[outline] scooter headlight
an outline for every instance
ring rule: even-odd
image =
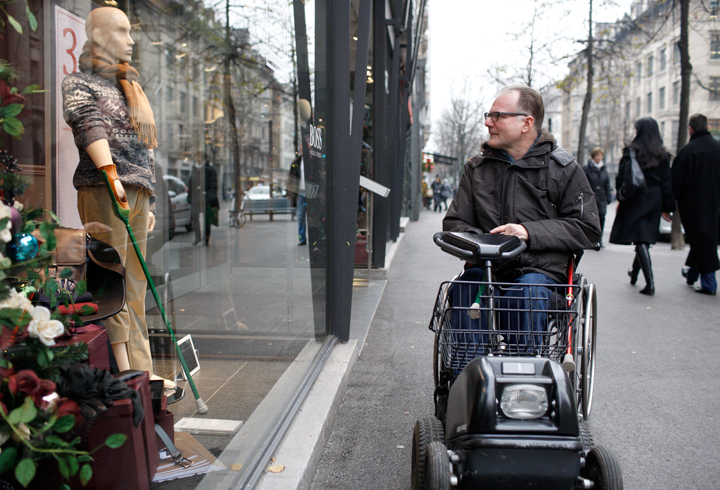
[[[505,387],[501,397],[500,407],[505,416],[514,419],[534,419],[544,416],[548,409],[548,400],[547,393],[544,387],[535,385],[524,384],[512,385]]]

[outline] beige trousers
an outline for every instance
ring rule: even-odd
[[[137,370],[148,371],[152,376],[153,368],[147,326],[145,320],[145,299],[147,283],[142,267],[138,259],[128,233],[123,222],[113,214],[110,193],[104,185],[81,186],[78,190],[78,208],[82,223],[97,222],[112,226],[112,232],[93,233],[94,238],[109,244],[117,250],[126,269],[126,304],[120,312],[104,321],[111,344],[126,343],[130,367]],[[129,222],[143,256],[145,255],[149,221],[149,204],[150,192],[138,186],[126,185],[125,190],[131,211]]]

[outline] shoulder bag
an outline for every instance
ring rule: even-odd
[[[637,160],[634,148],[629,147],[629,151],[631,159],[630,164],[626,166],[624,176],[623,174],[622,186],[618,189],[617,196],[618,201],[624,201],[632,199],[644,191],[647,186],[643,172]]]

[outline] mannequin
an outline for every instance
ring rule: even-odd
[[[62,83],[64,117],[72,129],[81,158],[72,181],[78,192],[78,208],[82,221],[89,233],[117,249],[126,268],[126,305],[118,314],[106,320],[106,328],[120,370],[133,369],[148,371],[152,376],[153,370],[145,314],[146,279],[121,221],[113,215],[110,196],[103,182],[101,169],[107,171],[116,198],[122,206],[131,208],[130,223],[143,255],[148,232],[153,230],[155,223],[154,167],[155,127],[152,111],[137,80],[138,72],[129,65],[134,43],[130,35],[130,23],[125,13],[116,8],[102,7],[91,11],[86,21],[87,42],[80,58],[80,71],[67,76]]]

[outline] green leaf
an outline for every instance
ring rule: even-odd
[[[84,294],[87,290],[87,284],[85,278],[77,283],[75,290],[75,292],[78,297]]]
[[[67,432],[73,428],[75,423],[75,416],[71,414],[65,415],[59,418],[55,424],[55,431],[58,433],[63,433]]]
[[[89,463],[85,463],[82,467],[80,471],[80,479],[82,486],[86,486],[92,477],[93,472],[91,467]]]
[[[26,5],[26,15],[31,29],[34,33],[37,30],[38,26],[37,20],[34,15],[30,10],[29,5]]]
[[[13,409],[8,416],[9,421],[14,425],[18,425],[20,422],[22,415],[22,407],[18,407],[18,408]]]
[[[69,444],[58,436],[53,434],[52,434],[45,437],[45,441],[48,443],[54,444],[61,447],[67,447]]]
[[[23,31],[22,27],[17,20],[13,17],[11,15],[7,14],[7,18],[9,22],[16,31],[22,35]]]
[[[19,462],[15,469],[15,473],[16,479],[24,486],[22,487],[27,487],[34,477],[36,472],[36,468],[35,464],[31,458],[25,458]]]
[[[26,397],[22,407],[20,407],[22,411],[21,414],[20,422],[27,424],[34,420],[37,415],[37,410],[31,397]]]
[[[28,86],[22,91],[22,95],[28,95],[38,93],[42,93],[47,92],[46,90],[42,90],[40,86],[36,84],[32,84]]]
[[[47,357],[46,353],[44,350],[40,350],[37,354],[37,361],[40,366],[44,368],[48,368],[49,366],[49,361]]]
[[[54,233],[54,229],[58,226],[49,221],[43,221],[40,225],[40,232],[42,237],[45,241],[48,250],[52,251],[56,249],[57,241]]]
[[[54,355],[53,351],[47,346],[43,346],[43,349],[47,357],[49,362],[52,362]]]
[[[79,468],[79,464],[78,459],[76,459],[73,455],[69,455],[68,458],[67,462],[68,462],[70,468],[70,472],[71,476],[75,476],[78,472]]]
[[[64,268],[57,277],[62,278],[60,279],[68,278],[72,277],[73,273],[72,269],[70,268]]]
[[[18,139],[22,139],[20,137],[24,132],[24,127],[21,121],[13,117],[4,119],[3,124],[3,129],[10,135]]]
[[[10,446],[4,449],[0,455],[0,474],[4,473],[14,465],[17,455],[17,451],[15,447]]]
[[[0,367],[5,368],[9,368],[11,365],[10,361],[7,358],[3,357],[4,358],[0,358]]]
[[[36,227],[34,223],[32,222],[26,222],[22,230],[23,235],[24,234],[30,234],[34,231]]]
[[[61,490],[71,490],[71,487],[68,485],[64,483],[63,483],[61,487]]]
[[[4,112],[4,117],[14,117],[18,115],[23,111],[24,105],[18,103],[14,103],[6,106],[2,108],[3,114]]]
[[[94,460],[91,456],[87,455],[81,455],[76,458],[76,461],[80,463],[94,461]]]
[[[60,473],[64,479],[69,480],[70,476],[70,470],[67,463],[66,463],[64,459],[60,458],[58,458],[58,466]]]
[[[110,436],[106,439],[105,444],[109,447],[114,449],[122,446],[125,442],[127,438],[127,435],[119,433]]]

